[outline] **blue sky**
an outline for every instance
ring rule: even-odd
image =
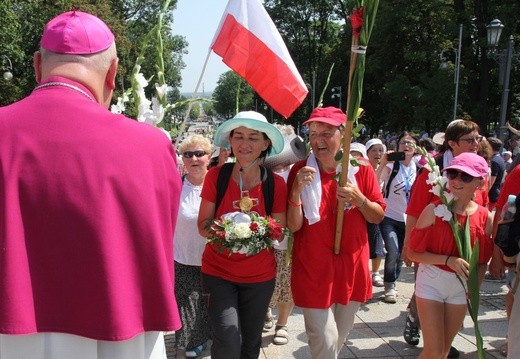
[[[194,91],[208,53],[210,44],[214,36],[228,0],[178,0],[177,7],[174,13],[174,21],[172,27],[173,34],[185,36],[189,44],[187,50],[190,52],[182,57],[187,67],[182,72],[182,85],[180,89],[182,93],[191,93]],[[230,69],[221,61],[219,56],[211,52],[206,69],[204,73],[202,82],[204,85],[204,91],[213,91],[220,75]],[[197,91],[202,92],[202,83]]]

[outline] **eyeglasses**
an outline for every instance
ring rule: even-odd
[[[187,159],[191,159],[194,155],[198,158],[202,157],[207,154],[205,153],[207,152],[200,150],[196,150],[198,151],[187,151],[182,154],[183,157]]]
[[[460,176],[460,178],[464,183],[468,183],[472,182],[475,177],[472,176],[466,173],[453,169],[447,169],[446,172],[448,179],[453,180]]]
[[[479,143],[483,140],[483,136],[479,135],[479,136],[468,138],[459,138],[458,142],[459,141],[464,141],[469,144],[478,143]]]
[[[400,145],[402,145],[411,146],[415,144],[416,143],[412,141],[402,140],[404,141],[400,141],[399,144]]]

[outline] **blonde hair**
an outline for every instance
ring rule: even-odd
[[[207,154],[211,154],[212,150],[212,146],[211,142],[208,138],[203,136],[199,134],[192,134],[185,138],[178,146],[178,150],[181,154],[182,153],[189,147],[193,145],[194,146],[200,147],[200,149],[204,150]]]

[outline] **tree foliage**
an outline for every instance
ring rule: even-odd
[[[116,96],[130,86],[129,77],[133,67],[138,53],[142,46],[142,39],[155,24],[163,2],[154,0],[57,0],[53,1],[41,0],[3,0],[0,4],[0,55],[8,56],[13,64],[13,79],[9,83],[0,78],[0,105],[5,105],[13,102],[27,95],[35,87],[34,72],[32,66],[32,54],[39,49],[39,42],[45,23],[58,14],[70,10],[74,6],[81,11],[89,12],[103,19],[109,26],[115,34],[118,51],[119,61]],[[162,34],[165,58],[165,75],[167,83],[174,87],[172,101],[178,100],[179,96],[177,88],[181,83],[180,72],[185,65],[182,60],[187,44],[184,37],[173,34],[170,28],[165,27]],[[148,77],[154,75],[156,58],[151,55],[142,66],[142,72]],[[177,1],[173,0],[170,5],[170,11],[166,14],[165,23],[171,24],[174,18],[174,12]],[[154,54],[153,48],[156,44],[152,41],[148,46],[150,54]]]
[[[227,118],[234,116],[237,112],[237,108],[238,106],[238,111],[249,110],[253,107],[253,98],[254,92],[244,79],[234,72],[230,70],[222,74],[217,81],[217,86],[213,92],[214,108],[217,113]]]

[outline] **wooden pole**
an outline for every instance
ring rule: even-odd
[[[345,128],[343,140],[343,146],[342,167],[339,181],[339,185],[343,187],[347,183],[351,142],[354,118],[350,119],[348,117],[345,124]],[[340,254],[342,232],[344,213],[344,201],[338,201],[336,227],[335,233],[334,254]],[[358,52],[351,51],[348,90],[346,108],[346,112],[348,115],[351,98],[352,80],[357,63]],[[357,47],[359,36],[352,35],[352,47]],[[357,117],[357,114],[353,115]]]

